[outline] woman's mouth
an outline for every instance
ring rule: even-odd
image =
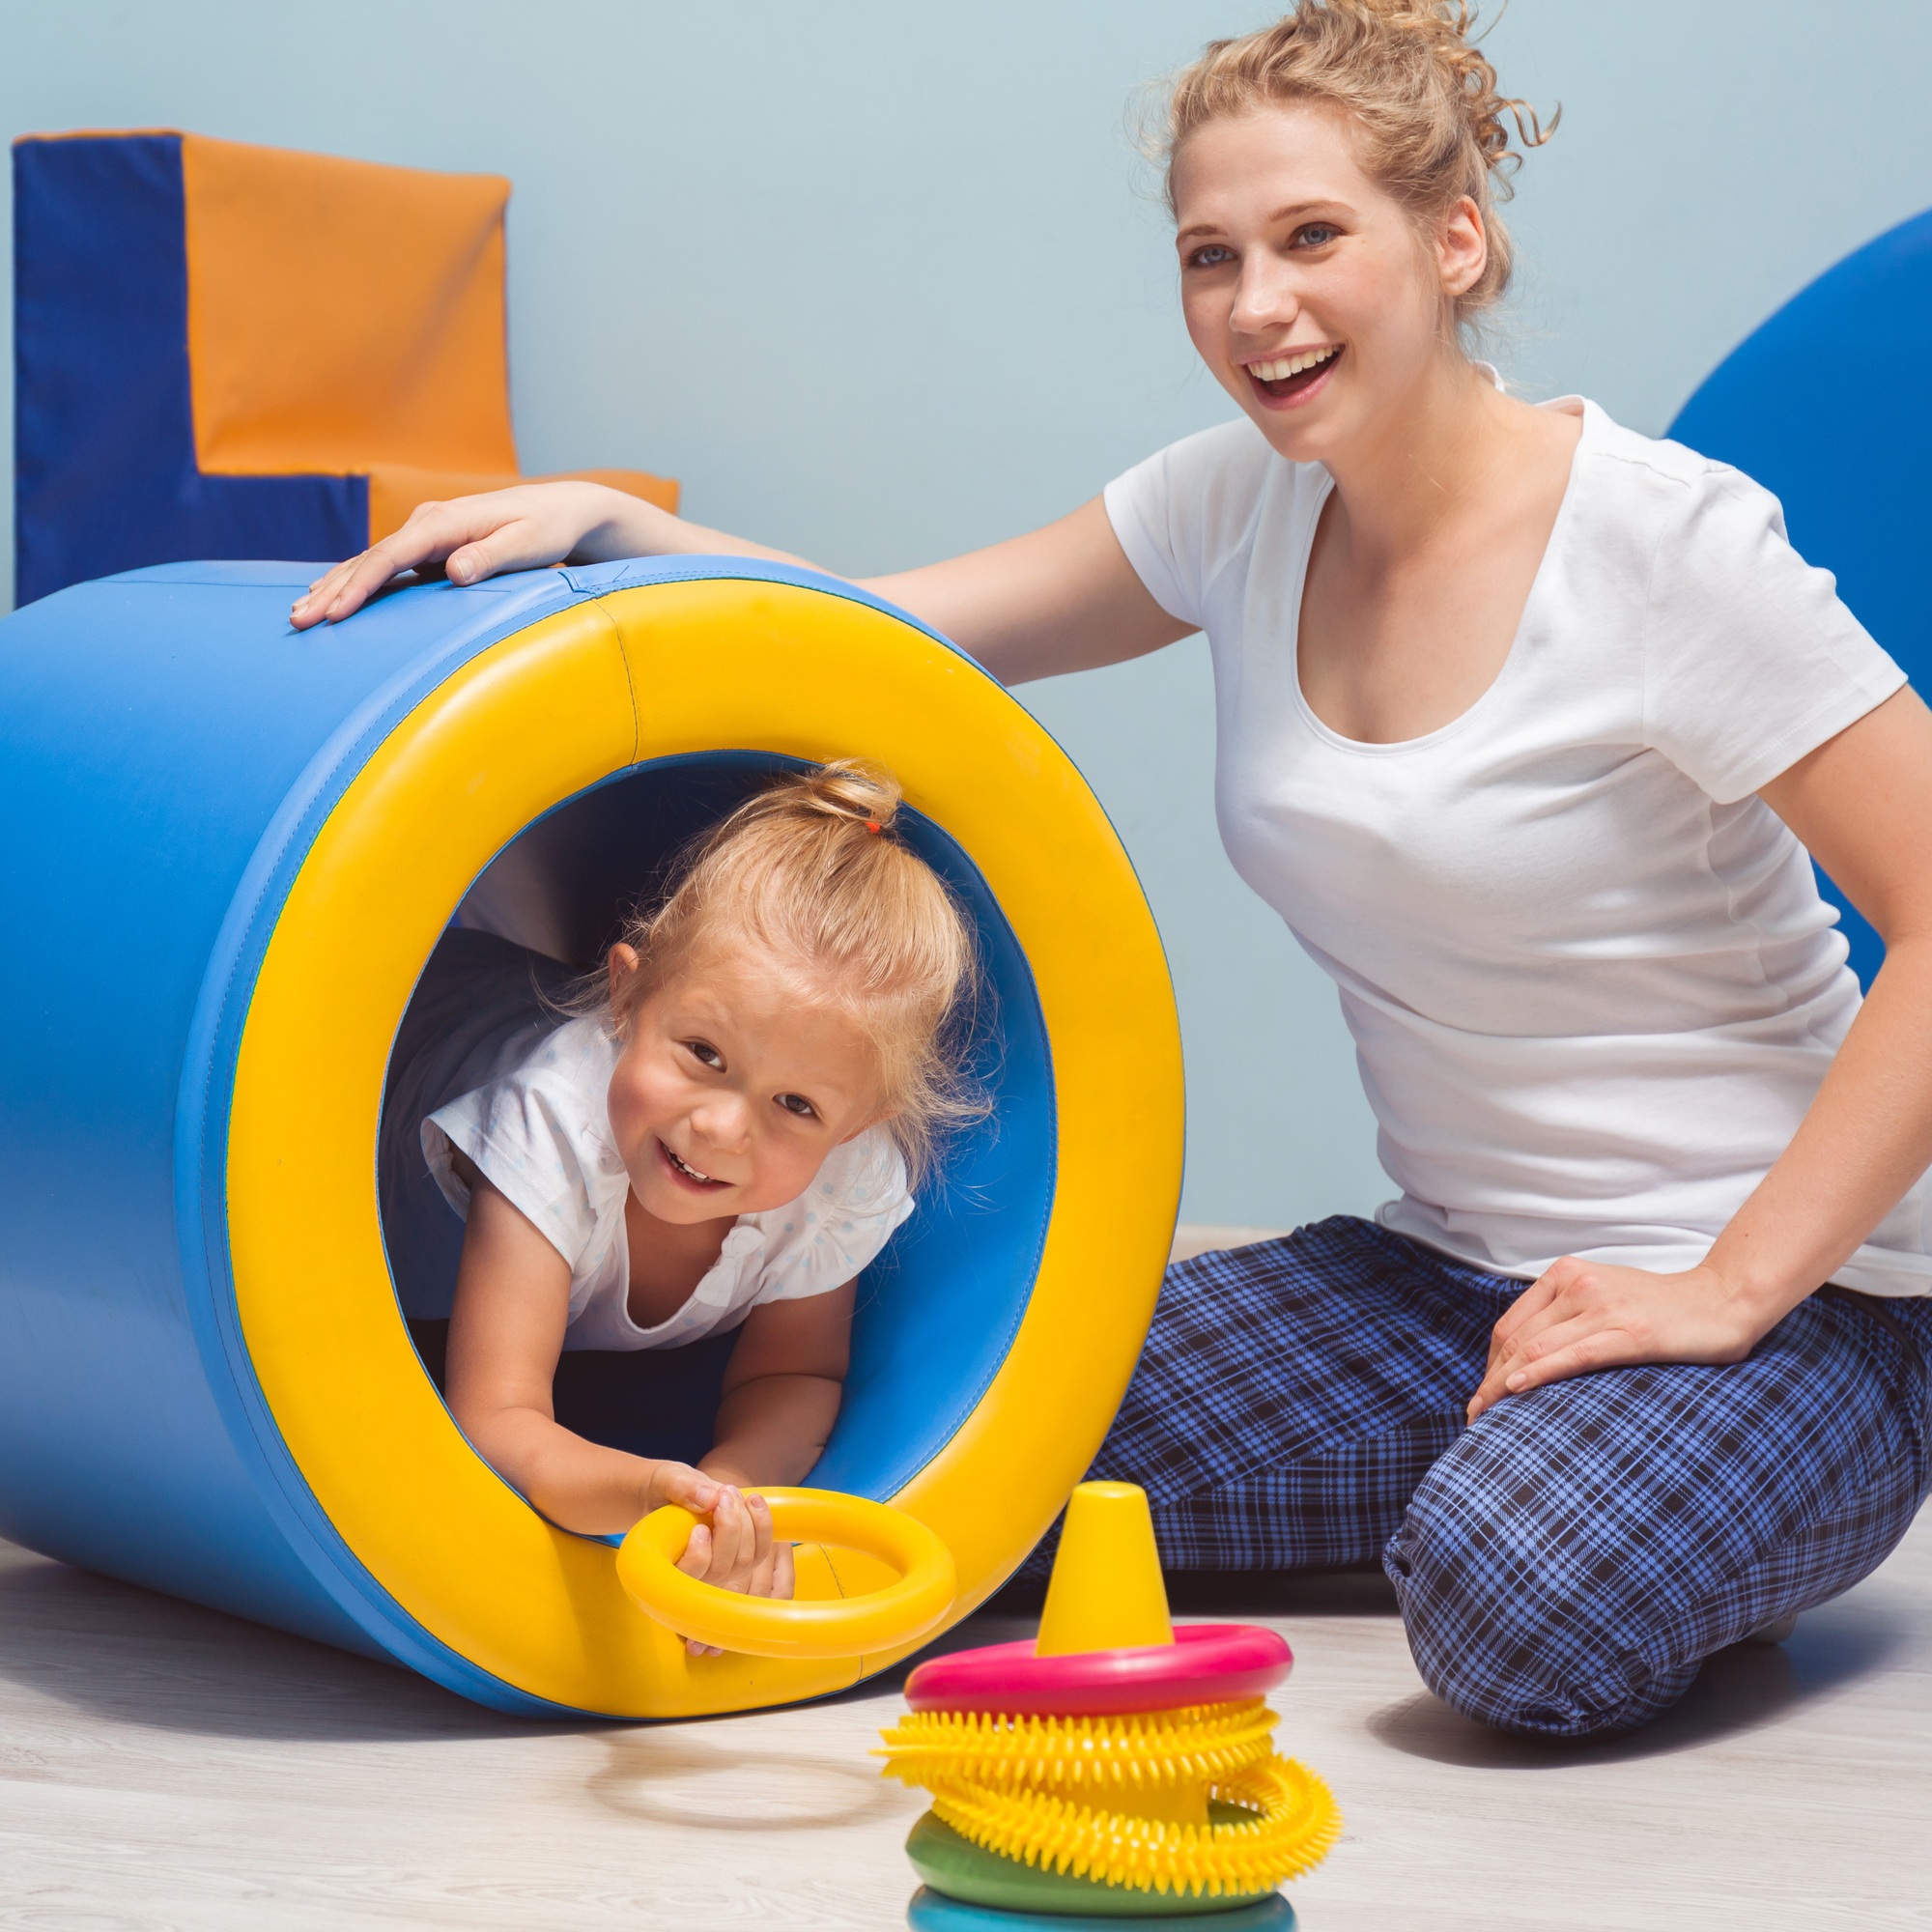
[[[730,1183],[703,1173],[682,1159],[663,1141],[658,1143],[665,1167],[677,1183],[695,1191],[706,1191],[728,1187]]]
[[[1292,405],[1301,403],[1326,383],[1344,352],[1342,345],[1322,345],[1243,364],[1253,387],[1265,402]]]

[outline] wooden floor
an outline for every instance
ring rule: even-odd
[[[810,1708],[675,1726],[529,1725],[481,1712],[410,1675],[0,1548],[0,1926],[295,1932],[339,1926],[548,1928],[888,1928],[900,1925],[913,1882],[898,1848],[920,1801],[877,1777],[866,1752],[898,1703],[891,1682]],[[1490,1735],[1445,1712],[1419,1686],[1379,1577],[1344,1575],[1180,1605],[1276,1623],[1300,1660],[1283,1698],[1283,1747],[1327,1776],[1347,1811],[1348,1834],[1325,1867],[1293,1891],[1307,1932],[1539,1932],[1554,1927],[1778,1932],[1932,1925],[1932,1516],[1889,1564],[1848,1597],[1808,1616],[1784,1649],[1743,1647],[1715,1659],[1682,1709],[1642,1737],[1599,1748],[1541,1748]],[[959,1640],[994,1641],[1021,1634],[1020,1623],[977,1619]]]

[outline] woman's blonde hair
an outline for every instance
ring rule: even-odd
[[[1465,195],[1481,213],[1488,245],[1486,266],[1475,283],[1454,300],[1455,321],[1466,322],[1500,299],[1510,281],[1514,245],[1494,208],[1513,192],[1509,177],[1520,163],[1504,118],[1513,122],[1521,148],[1541,146],[1557,128],[1561,108],[1546,128],[1524,102],[1499,95],[1495,69],[1474,43],[1475,11],[1465,0],[1299,0],[1293,11],[1270,27],[1211,44],[1167,83],[1164,127],[1153,144],[1166,165],[1166,195],[1173,210],[1173,160],[1189,136],[1209,121],[1285,102],[1327,103],[1347,112],[1361,128],[1364,169],[1419,221],[1437,222]]]
[[[968,923],[949,888],[895,830],[903,793],[891,772],[867,761],[841,759],[776,782],[751,797],[681,856],[667,898],[629,920],[622,937],[639,954],[641,967],[623,983],[613,1017],[623,1026],[639,1001],[690,964],[755,949],[797,981],[801,1000],[848,1012],[873,1046],[886,1123],[916,1179],[928,1168],[940,1134],[989,1110],[962,1071],[973,1024],[978,968]]]

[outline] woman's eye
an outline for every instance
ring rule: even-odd
[[[1195,268],[1209,268],[1221,266],[1235,259],[1234,251],[1222,244],[1208,244],[1191,252],[1187,258],[1187,266]]]
[[[806,1096],[795,1094],[785,1094],[778,1096],[778,1104],[784,1110],[801,1119],[816,1119],[816,1110]]]
[[[1297,244],[1310,247],[1319,247],[1326,245],[1339,238],[1340,231],[1332,225],[1318,223],[1303,227],[1295,237]]]
[[[683,1041],[687,1051],[704,1066],[714,1069],[721,1069],[724,1065],[723,1056],[709,1042],[701,1039]]]

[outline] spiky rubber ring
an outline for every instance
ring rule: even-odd
[[[977,1713],[915,1713],[885,1733],[886,1773],[932,1792],[934,1815],[966,1840],[1011,1862],[1113,1887],[1180,1898],[1254,1897],[1321,1861],[1340,1833],[1339,1809],[1320,1777],[1271,1751],[1273,1714],[1258,1698],[1123,1717],[999,1717]]]

